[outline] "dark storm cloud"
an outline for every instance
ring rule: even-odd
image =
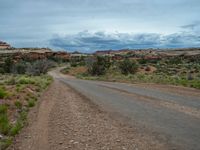
[[[62,49],[65,49],[73,51],[75,50],[92,51],[98,50],[113,49],[119,49],[128,48],[132,49],[137,48],[168,48],[184,47],[199,46],[200,44],[200,36],[194,35],[196,34],[186,33],[179,33],[167,35],[155,34],[132,34],[116,33],[110,34],[102,32],[92,33],[90,33],[87,31],[72,35],[67,35],[63,37],[59,36],[54,37],[50,40],[50,44],[55,47]]]

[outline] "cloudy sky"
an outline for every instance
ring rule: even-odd
[[[60,50],[64,49],[70,51],[78,50],[87,52],[92,51],[106,49],[139,48],[166,48],[189,47],[200,47],[200,0],[117,0],[113,1],[109,0],[0,0],[0,40],[6,41],[10,43],[15,47],[48,47]]]

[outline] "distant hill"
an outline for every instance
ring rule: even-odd
[[[187,55],[200,55],[200,48],[179,48],[175,49],[130,49],[114,50],[105,50],[97,51],[94,53],[92,54],[97,55],[108,55],[106,56],[119,55],[133,54],[148,55],[161,55],[170,56]]]
[[[1,41],[0,42],[0,50],[3,49],[10,49],[11,47],[8,43]]]

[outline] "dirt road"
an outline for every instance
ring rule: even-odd
[[[200,95],[198,90],[156,85],[131,85],[127,84],[77,80],[77,79],[66,77],[62,75],[57,71],[52,71],[51,74],[55,79],[55,81],[41,99],[41,103],[30,115],[30,125],[22,131],[17,140],[11,149],[34,150],[51,150],[68,149],[81,150],[85,149],[90,150],[106,149],[121,150],[126,149],[130,150],[169,149],[200,149],[199,141],[200,137],[200,113],[199,109],[200,103]]]

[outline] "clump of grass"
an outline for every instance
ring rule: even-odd
[[[37,101],[37,97],[33,94],[31,93],[29,93],[27,94],[25,99],[28,101],[31,99],[35,101]]]
[[[16,83],[15,77],[12,77],[6,81],[6,84],[11,85],[15,85]]]
[[[34,90],[37,92],[41,92],[42,89],[39,87],[38,87]]]
[[[35,82],[33,78],[26,76],[22,76],[18,79],[18,83],[21,84],[35,84]]]
[[[18,122],[13,126],[12,127],[10,130],[10,135],[13,136],[17,135],[19,133],[23,126],[23,123],[19,120],[20,121],[16,121]]]
[[[17,108],[18,109],[22,109],[22,103],[19,101],[15,101],[15,103],[14,103]]]
[[[4,150],[8,148],[12,143],[12,138],[9,137],[9,138],[4,139],[0,140],[0,150]]]
[[[18,134],[23,127],[26,122],[27,118],[28,111],[24,109],[20,112],[20,113],[16,123],[10,128],[9,135],[14,136]]]
[[[68,67],[67,67],[63,69],[62,68],[61,73],[67,74],[68,73],[69,73],[70,68]]]
[[[9,94],[8,93],[4,88],[0,87],[0,98],[6,98]]]
[[[23,85],[18,83],[16,86],[16,92],[21,92],[23,90],[25,90],[23,89],[27,86],[25,85]]]
[[[0,107],[0,115],[3,114],[7,113],[7,106],[5,104],[1,104]]]
[[[23,110],[20,114],[20,119],[24,124],[27,119],[28,111],[29,110]]]
[[[0,105],[0,133],[5,134],[3,135],[7,135],[9,132],[11,126],[8,118],[7,111],[7,106],[5,105]]]
[[[35,105],[35,100],[33,99],[29,99],[28,102],[28,107],[34,107]]]

